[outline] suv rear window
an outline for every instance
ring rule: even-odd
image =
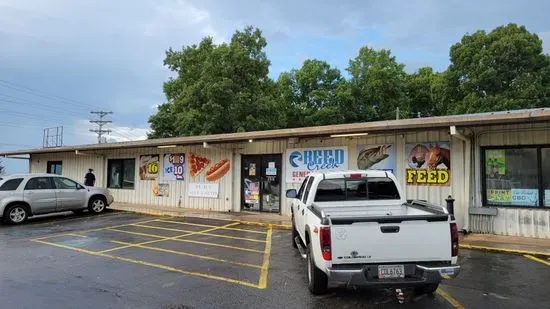
[[[10,179],[5,181],[0,187],[0,191],[13,191],[17,190],[17,189],[23,180],[23,178],[17,178],[13,179]]]
[[[326,179],[321,181],[317,188],[315,199],[316,202],[325,202],[351,200],[377,200],[400,199],[400,196],[397,188],[395,184],[390,178],[383,177],[381,178],[342,179]]]

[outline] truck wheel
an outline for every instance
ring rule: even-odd
[[[327,292],[328,283],[328,279],[327,275],[318,268],[317,268],[315,264],[311,246],[312,246],[310,242],[307,251],[307,263],[308,287],[311,293],[316,294],[323,294]]]
[[[428,284],[420,286],[419,286],[414,289],[416,294],[420,295],[423,294],[433,294],[438,288],[439,284],[437,283],[433,284]]]
[[[28,212],[25,206],[18,204],[13,204],[6,209],[4,215],[4,219],[6,223],[11,224],[19,224],[24,222],[28,217]]]
[[[291,222],[292,220],[291,237],[291,243],[293,248],[298,248],[297,243],[296,245],[295,239],[298,235],[298,234],[295,227],[294,221],[294,217],[293,216]]]

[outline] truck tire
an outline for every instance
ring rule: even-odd
[[[294,217],[292,217],[291,223],[292,221],[291,236],[291,243],[293,248],[298,248],[297,243],[296,245],[295,239],[298,235],[298,233],[295,227],[294,221]]]
[[[438,283],[433,283],[435,284],[427,284],[420,286],[419,286],[414,289],[416,294],[420,295],[425,294],[432,294],[437,290],[439,285]]]
[[[318,268],[316,267],[312,251],[311,243],[309,242],[307,250],[307,264],[308,286],[309,289],[312,294],[323,294],[327,292],[328,284],[328,278],[326,274]]]

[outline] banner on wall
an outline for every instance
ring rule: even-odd
[[[288,149],[286,153],[285,158],[287,164],[286,171],[286,183],[301,183],[310,172],[318,172],[341,171],[348,169],[348,152],[347,147],[326,147],[310,148]]]
[[[139,170],[140,180],[153,180],[158,178],[159,172],[159,155],[141,155],[140,158]]]
[[[192,179],[203,178],[207,181],[212,182],[216,181],[222,178],[229,172],[231,168],[231,164],[229,159],[224,159],[217,161],[212,161],[210,158],[193,153],[191,153],[189,157],[189,162],[190,174]]]
[[[163,172],[162,179],[165,181],[174,181],[178,180],[183,181],[185,178],[185,153],[176,153],[174,154],[164,154],[163,163]]]
[[[450,173],[451,167],[450,146],[449,142],[432,142],[428,143],[412,143],[406,145],[406,166],[406,180],[408,185],[448,186],[450,186]]]
[[[153,185],[152,192],[153,190],[153,195],[157,197],[169,197],[169,184],[167,183],[158,183],[154,182]]]
[[[188,194],[189,197],[199,197],[214,198],[218,198],[219,192],[219,183],[189,183]]]
[[[381,145],[362,145],[358,146],[357,151],[357,160],[356,164],[358,169],[363,170],[373,169],[390,171],[395,174],[396,164],[396,151],[394,145],[390,144],[383,144]]]

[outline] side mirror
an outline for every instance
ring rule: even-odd
[[[86,188],[82,186],[83,185],[77,184],[76,185],[76,190],[82,190]]]
[[[297,198],[297,191],[294,189],[290,189],[286,191],[286,196],[287,198],[291,198],[292,199]]]

